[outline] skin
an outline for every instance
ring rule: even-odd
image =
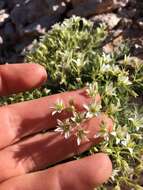
[[[97,117],[91,119],[83,124],[82,127],[89,131],[88,137],[90,142],[83,141],[80,146],[77,145],[75,136],[72,136],[67,140],[60,134],[54,131],[57,119],[64,119],[69,117],[70,115],[64,112],[63,113],[52,116],[52,108],[57,100],[58,99],[62,99],[66,107],[71,98],[71,96],[75,106],[78,111],[84,111],[83,104],[87,104],[91,102],[91,99],[85,94],[85,88],[77,91],[62,93],[34,100],[1,107],[0,110],[0,190],[38,190],[42,189],[47,190],[80,190],[78,189],[86,190],[90,190],[100,185],[108,180],[112,172],[112,165],[110,159],[106,154],[100,153],[75,161],[70,161],[60,165],[59,163],[73,156],[83,152],[102,139],[94,139],[95,134],[100,130],[100,125],[103,120],[106,123],[109,131],[112,131],[113,121],[103,113]],[[35,64],[15,64],[11,65],[0,65],[0,95],[3,96],[28,90],[39,86],[45,82],[47,77],[46,72],[42,66]],[[96,96],[96,102],[100,101],[100,96]],[[47,169],[47,167],[52,165],[56,165],[54,166]]]

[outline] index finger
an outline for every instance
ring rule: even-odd
[[[40,65],[30,63],[32,64],[9,64],[1,65],[0,68],[0,95],[2,96],[9,95],[13,93],[16,93],[32,89],[33,88],[38,87],[46,80],[47,76],[47,74],[44,68]]]

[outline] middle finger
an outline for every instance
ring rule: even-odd
[[[6,106],[4,106],[0,108],[0,149],[5,147],[19,140],[24,137],[41,131],[44,130],[55,128],[57,121],[57,119],[64,119],[68,117],[69,113],[68,114],[64,112],[59,115],[59,114],[53,116],[52,114],[54,105],[59,99],[64,101],[65,107],[67,107],[69,103],[69,101],[73,101],[75,106],[78,111],[83,111],[83,104],[89,104],[91,100],[87,95],[85,89],[81,89],[83,90],[80,90],[53,95],[35,100],[24,102]],[[100,96],[96,96],[96,101],[100,101]]]

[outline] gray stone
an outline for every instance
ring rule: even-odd
[[[74,7],[80,4],[88,1],[89,0],[72,0],[70,1]]]
[[[15,44],[16,43],[17,35],[13,26],[11,22],[6,22],[4,26],[4,32],[3,30],[5,40],[6,42],[6,44]]]
[[[92,15],[104,13],[110,10],[111,10],[112,6],[112,0],[108,0],[102,1],[100,4],[98,0],[88,0],[88,1],[81,3],[73,8],[72,10],[68,12],[68,16],[70,16],[74,15],[86,17],[88,16],[92,16]]]
[[[3,9],[5,5],[5,1],[4,0],[0,0],[0,9]]]
[[[133,8],[134,7],[131,7],[127,8],[123,8],[118,10],[118,14],[122,17],[129,19],[133,19],[135,17],[137,17],[135,16],[139,13],[137,13],[138,11],[135,7]]]
[[[113,5],[115,8],[126,7],[130,0],[113,0]]]
[[[112,29],[117,26],[121,19],[121,18],[117,16],[117,14],[112,13],[108,13],[106,14],[102,14],[91,17],[90,20],[94,22],[96,24],[100,23],[104,23],[109,27],[107,28]]]
[[[49,13],[54,14],[58,15],[56,14],[62,14],[65,10],[66,12],[66,3],[64,1],[58,0],[48,0],[49,4],[49,11],[48,9]]]
[[[17,5],[21,3],[21,1],[25,1],[23,0],[5,0],[5,5],[6,3],[7,8],[11,10],[12,9]]]
[[[33,1],[23,1],[17,6],[15,6],[11,13],[11,17],[12,21],[15,25],[17,30],[20,34],[23,33],[24,28],[29,26],[31,27],[27,30],[31,31],[30,30],[32,31],[34,29],[30,29],[31,28],[35,27],[35,23],[42,25],[46,17],[49,18],[54,15],[56,17],[62,14],[66,9],[66,4],[60,0],[37,0]],[[51,24],[51,19],[48,20],[50,23],[48,24],[44,23],[48,26],[51,25],[50,22]],[[41,21],[42,23],[40,23]]]
[[[16,26],[17,28],[21,28],[21,27],[31,23],[35,21],[35,20],[43,15],[47,13],[48,8],[47,3],[46,5],[44,1],[42,2],[39,0],[35,0],[37,1],[30,1],[30,2],[26,4],[25,1],[22,2],[18,5],[20,6],[15,6],[11,13],[11,17],[12,21]]]
[[[129,0],[86,0],[88,1],[83,1],[78,4],[74,4],[74,8],[70,11],[69,10],[68,16],[75,15],[82,16],[86,17],[94,15],[99,14],[105,13],[116,9],[122,7],[126,6]]]
[[[58,16],[54,16],[55,15],[51,16],[46,16],[39,19],[35,22],[29,25],[21,30],[21,35],[29,35],[33,36],[44,34],[51,26],[52,25],[59,20],[60,17]]]

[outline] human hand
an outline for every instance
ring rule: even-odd
[[[67,92],[42,98],[35,100],[1,107],[0,110],[0,190],[70,190],[90,190],[106,181],[110,177],[112,170],[112,165],[110,160],[107,155],[100,153],[75,161],[72,161],[57,165],[48,169],[46,167],[57,163],[80,153],[86,150],[94,144],[98,143],[99,139],[92,138],[100,129],[100,125],[102,121],[106,122],[109,130],[111,130],[113,124],[111,119],[103,114],[86,122],[83,127],[84,127],[90,131],[88,138],[91,141],[87,142],[82,142],[80,146],[77,145],[75,136],[71,136],[68,140],[54,131],[59,116],[61,120],[69,116],[64,113],[64,114],[52,116],[52,111],[51,107],[53,107],[57,99],[62,99],[66,105],[69,101],[71,97],[74,99],[75,105],[79,112],[83,110],[83,104],[89,103],[91,99],[84,95],[84,89],[72,92]],[[40,65],[34,64],[15,64],[13,65],[6,65],[0,66],[0,96],[27,90],[40,86],[46,79],[46,72]],[[97,101],[99,101],[101,97],[97,96]]]

